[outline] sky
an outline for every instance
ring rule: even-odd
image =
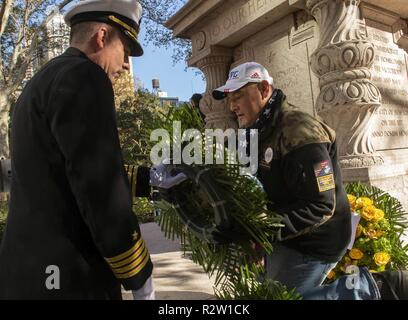
[[[132,59],[134,76],[140,78],[145,88],[152,92],[152,79],[160,79],[161,90],[167,92],[169,97],[175,97],[182,101],[189,101],[190,97],[195,93],[204,93],[206,85],[201,74],[196,75],[198,69],[190,68],[186,70],[186,66],[184,62],[180,62],[173,66],[172,55],[172,49],[168,50],[161,48],[154,47],[153,45],[146,45],[145,38],[145,34],[142,23],[141,33],[138,38],[141,39],[144,50],[144,56]],[[65,7],[65,11],[78,2],[74,0],[71,4]],[[180,7],[187,1],[178,1],[178,7]]]
[[[132,59],[134,76],[141,79],[146,89],[152,92],[152,79],[159,79],[161,90],[167,92],[169,97],[177,97],[181,101],[189,101],[189,100],[193,93],[204,93],[206,84],[201,74],[197,75],[195,74],[198,69],[192,68],[185,69],[186,66],[184,62],[180,62],[173,66],[172,55],[172,49],[168,50],[161,48],[154,47],[153,45],[146,45],[143,41],[145,36],[143,30],[138,38],[141,39],[144,50],[144,56],[135,58]]]

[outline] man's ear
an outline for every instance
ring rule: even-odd
[[[96,44],[98,49],[102,49],[107,46],[108,28],[105,26],[100,26],[95,36],[96,36]]]
[[[259,86],[262,98],[263,99],[267,98],[270,92],[270,85],[268,81],[264,80],[259,84]]]

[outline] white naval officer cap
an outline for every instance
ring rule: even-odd
[[[143,55],[143,50],[139,42],[138,37],[142,15],[142,5],[136,0],[80,0],[78,3],[69,8],[67,12],[65,12],[64,17],[65,22],[71,27],[78,23],[88,21],[103,22],[119,28],[131,41],[132,45],[131,56],[139,56]]]

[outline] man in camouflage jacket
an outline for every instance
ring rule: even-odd
[[[338,161],[335,132],[320,119],[299,110],[288,102],[282,91],[273,88],[273,80],[266,69],[258,63],[250,62],[241,65],[231,70],[226,85],[213,91],[213,97],[218,100],[228,98],[229,107],[237,116],[241,128],[246,128],[249,132],[257,128],[259,141],[258,152],[259,165],[257,175],[271,203],[270,209],[282,216],[285,227],[281,229],[281,237],[274,247],[273,253],[266,257],[267,276],[297,290],[306,299],[377,299],[390,297],[388,285],[384,285],[381,293],[376,281],[367,269],[360,268],[355,275],[341,278],[330,285],[322,285],[328,273],[345,254],[351,239],[351,215],[346,192],[343,186],[341,173]],[[400,273],[398,279],[406,278],[406,274]]]

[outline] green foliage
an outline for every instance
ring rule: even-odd
[[[149,152],[150,136],[145,124],[153,122],[159,112],[163,110],[158,98],[145,90],[140,90],[135,94],[129,75],[124,75],[115,85],[118,132],[125,164],[132,165],[144,165],[149,164]],[[154,221],[153,212],[154,208],[151,202],[146,198],[133,198],[133,210],[137,216],[140,223],[145,223]]]
[[[285,286],[278,282],[265,277],[263,268],[253,264],[248,264],[244,266],[240,266],[234,283],[227,283],[220,290],[216,290],[217,298],[221,300],[297,300],[301,300],[301,296],[296,293],[295,289],[289,291]]]
[[[133,210],[137,216],[138,218],[139,223],[145,223],[154,222],[155,220],[153,215],[154,207],[153,205],[148,198],[135,198],[133,204]]]
[[[158,98],[147,91],[139,90],[137,94],[126,98],[123,101],[117,109],[117,121],[118,129],[124,160],[126,164],[135,164],[139,165],[149,163],[149,156],[150,134],[146,127],[146,123],[152,123],[157,116],[157,113],[161,111],[162,107]]]

